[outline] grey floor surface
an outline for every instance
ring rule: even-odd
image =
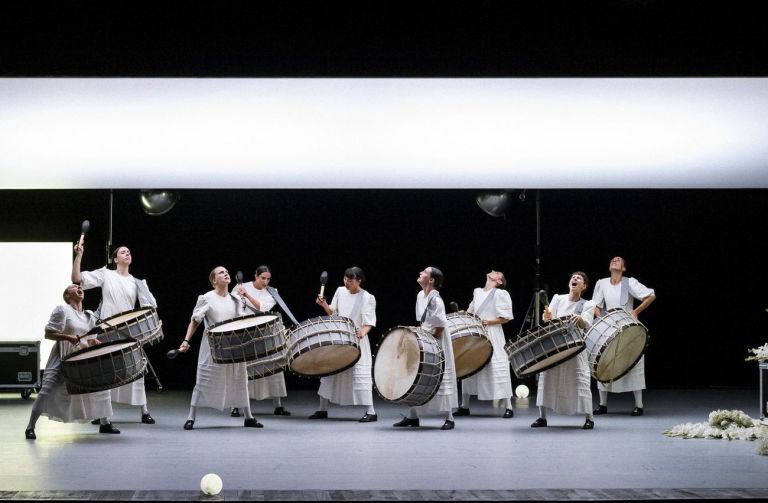
[[[647,390],[644,396],[645,416],[632,418],[629,413],[633,406],[631,394],[610,394],[608,415],[596,417],[594,431],[582,431],[583,417],[550,415],[548,428],[532,429],[529,424],[536,418],[535,397],[514,401],[516,417],[504,420],[490,402],[472,401],[472,416],[456,418],[456,430],[441,431],[442,416],[423,416],[421,428],[398,429],[391,427],[407,409],[376,399],[379,422],[365,424],[356,422],[364,411],[359,407],[331,407],[329,420],[307,420],[317,405],[315,391],[290,391],[283,404],[293,413],[291,417],[275,417],[270,401],[251,402],[265,429],[243,429],[242,420],[212,409],[200,409],[194,431],[183,431],[191,391],[148,391],[150,410],[158,422],[152,426],[139,423],[139,409],[116,404],[114,422],[123,432],[119,435],[98,434],[98,427],[87,424],[64,424],[41,418],[37,424],[37,441],[25,440],[23,433],[32,403],[21,399],[18,394],[0,393],[0,436],[3,454],[0,458],[0,499],[231,500],[599,500],[768,498],[768,456],[757,455],[757,442],[669,438],[662,432],[680,423],[705,421],[714,409],[739,409],[755,418],[759,417],[757,390],[708,390]],[[218,497],[204,496],[199,489],[200,478],[208,472],[221,475],[225,488]]]

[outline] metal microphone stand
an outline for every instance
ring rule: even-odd
[[[541,281],[541,243],[540,220],[540,190],[537,188],[535,203],[535,221],[536,233],[534,279],[534,291],[523,322],[518,333],[518,338],[522,336],[523,332],[527,329],[533,331],[540,327],[541,323],[541,296],[544,295],[546,300],[546,292]],[[522,197],[524,201],[524,191]]]

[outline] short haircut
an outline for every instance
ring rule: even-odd
[[[442,271],[438,268],[433,266],[430,266],[431,271],[430,276],[434,281],[434,288],[438,290],[441,288],[444,282],[444,275]]]
[[[271,273],[271,272],[270,268],[266,265],[261,265],[256,268],[255,273],[256,276],[260,276],[263,273],[267,272]]]
[[[361,283],[365,281],[365,275],[363,270],[360,267],[354,266],[346,269],[344,273],[345,277],[353,279],[358,279]]]
[[[590,283],[589,278],[585,272],[581,271],[574,271],[571,276],[578,275],[579,275],[584,279],[585,287],[586,288],[588,288]]]

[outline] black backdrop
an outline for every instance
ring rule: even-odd
[[[617,0],[606,2],[474,2],[467,4],[381,2],[339,6],[331,2],[231,2],[215,8],[170,2],[132,9],[95,2],[77,2],[41,7],[27,1],[0,5],[0,77],[762,77],[768,76],[767,36],[758,2],[714,1]],[[465,305],[489,268],[502,269],[509,278],[516,319],[506,326],[507,336],[516,336],[533,292],[535,225],[532,187],[525,202],[515,202],[506,221],[483,214],[473,201],[477,190],[238,190],[183,190],[177,207],[165,216],[149,217],[138,206],[138,190],[115,190],[114,243],[126,243],[134,252],[133,274],[147,279],[159,302],[167,340],[149,353],[166,387],[189,387],[194,379],[194,355],[168,362],[161,354],[182,336],[197,295],[207,290],[207,271],[219,264],[249,272],[261,262],[273,267],[275,284],[300,320],[320,314],[314,302],[320,270],[328,270],[334,286],[347,266],[357,264],[368,272],[367,288],[377,296],[379,324],[373,336],[374,342],[392,325],[412,323],[417,273],[428,264],[443,268],[447,278],[442,297]],[[607,274],[608,260],[617,253],[628,259],[629,273],[657,291],[658,299],[641,317],[651,331],[646,371],[650,387],[756,386],[756,365],[744,362],[748,349],[766,342],[764,223],[768,193],[760,187],[752,189],[670,190],[542,190],[542,278],[553,292],[563,291],[570,271],[583,268],[594,280]],[[109,190],[0,190],[0,239],[10,241],[74,241],[84,217],[93,222],[84,264],[88,269],[104,265]],[[289,376],[289,387],[317,385]]]
[[[504,326],[508,337],[517,337],[532,298],[535,272],[535,191],[527,189],[525,202],[514,197],[507,218],[494,218],[482,212],[475,202],[476,190],[183,190],[175,209],[156,218],[141,211],[138,190],[114,190],[113,243],[129,245],[135,257],[131,273],[146,280],[157,298],[166,340],[149,350],[150,357],[165,387],[190,387],[194,381],[195,357],[190,355],[167,361],[163,352],[179,344],[198,294],[208,291],[207,273],[218,264],[251,277],[256,266],[265,262],[273,269],[273,282],[299,321],[323,314],[315,302],[321,270],[329,271],[328,296],[332,295],[346,267],[357,264],[367,272],[366,288],[377,297],[378,325],[371,338],[374,344],[395,325],[413,324],[418,272],[430,264],[439,267],[447,274],[441,296],[466,308],[474,287],[483,286],[485,273],[494,268],[507,274],[516,319]],[[583,269],[593,281],[608,274],[608,260],[618,253],[628,260],[628,273],[657,291],[657,301],[640,316],[652,336],[646,364],[648,387],[757,386],[756,364],[744,362],[748,349],[765,343],[768,299],[762,262],[768,249],[762,238],[768,206],[768,193],[763,190],[595,190],[541,190],[541,278],[551,294],[565,292],[570,272]],[[0,235],[7,241],[74,241],[78,238],[81,220],[91,220],[83,267],[90,270],[106,264],[109,190],[2,190]],[[288,377],[288,387],[315,387],[318,381]],[[96,307],[98,292],[87,293],[87,306]]]

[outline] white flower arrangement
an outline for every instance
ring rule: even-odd
[[[768,360],[768,343],[763,345],[756,348],[749,349],[750,352],[754,353],[754,355],[747,357],[744,361],[757,361],[762,362]]]
[[[681,437],[685,439],[698,438],[759,441],[757,452],[762,455],[768,455],[768,424],[757,422],[739,410],[715,410],[709,414],[709,422],[679,424],[663,434],[672,437]]]

